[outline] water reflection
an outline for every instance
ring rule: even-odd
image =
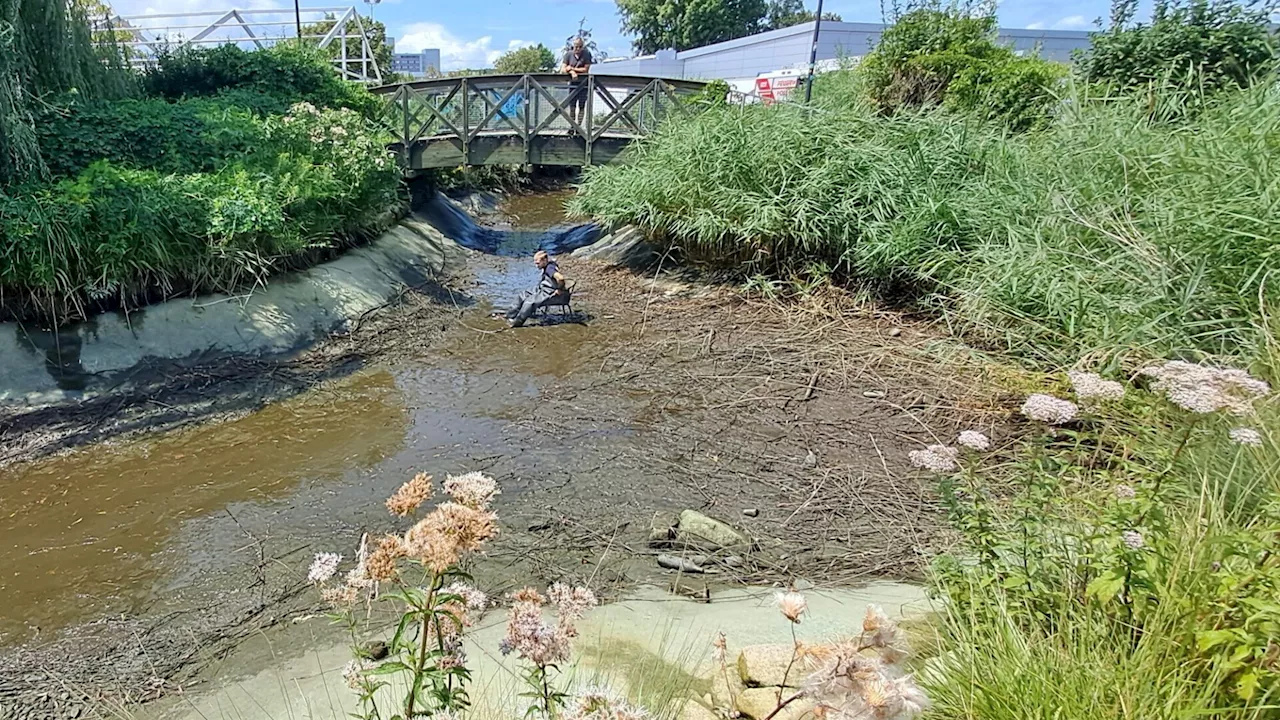
[[[230,539],[203,535],[193,544],[181,537],[194,520],[237,503],[264,504],[288,496],[307,483],[328,483],[352,470],[374,465],[403,446],[410,419],[391,375],[386,371],[356,376],[343,383],[339,393],[327,388],[265,409],[238,420],[166,435],[142,443],[94,446],[62,457],[8,470],[0,489],[0,591],[6,605],[0,612],[0,641],[11,642],[104,613],[136,610],[152,595],[161,576],[180,571],[174,564],[199,561],[163,550],[185,543],[195,552],[227,543]],[[213,524],[199,532],[232,533],[235,529]]]

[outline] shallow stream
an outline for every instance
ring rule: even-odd
[[[530,431],[517,421],[534,412],[539,380],[575,371],[575,347],[602,331],[591,325],[567,323],[512,335],[492,332],[502,324],[484,318],[490,308],[503,305],[538,276],[528,257],[552,227],[563,226],[563,192],[513,198],[492,209],[498,231],[486,236],[491,254],[472,258],[473,295],[479,302],[440,348],[423,349],[417,361],[367,369],[239,419],[140,439],[89,446],[61,456],[6,469],[0,493],[0,645],[51,637],[70,627],[110,616],[167,616],[264,592],[265,576],[299,574],[317,547],[346,548],[362,531],[387,525],[382,501],[394,487],[417,471],[444,473],[493,467],[500,457],[510,477],[535,463],[553,461],[567,449],[531,446]],[[520,504],[522,484],[506,483],[500,509]]]

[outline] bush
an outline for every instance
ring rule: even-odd
[[[1078,93],[1067,97],[1065,114],[1042,132],[1011,136],[996,127],[943,111],[885,118],[859,111],[760,107],[713,109],[661,131],[630,149],[630,163],[588,170],[572,209],[611,224],[635,223],[690,257],[747,277],[759,273],[785,277],[818,262],[834,268],[837,277],[870,285],[891,299],[912,299],[935,308],[971,337],[1046,363],[1070,362],[1080,355],[1141,356],[1187,353],[1253,357],[1266,335],[1260,327],[1266,305],[1275,302],[1273,239],[1280,235],[1275,213],[1280,130],[1280,89],[1259,87],[1228,99],[1188,122],[1173,125],[1151,121],[1149,98],[1094,99]]]
[[[885,31],[875,50],[867,54],[855,72],[862,76],[860,84],[874,105],[884,113],[942,105],[1006,122],[1014,129],[1024,130],[1044,122],[1055,100],[1055,88],[1066,73],[1066,68],[1034,56],[1019,57],[1008,48],[996,44],[996,21],[994,15],[973,16],[956,9],[919,8],[906,14]]]
[[[262,141],[262,122],[257,122],[250,111],[222,103],[221,99],[192,99],[171,103],[157,99],[75,104],[64,110],[46,110],[36,123],[37,138],[51,176],[56,179],[75,175],[96,161],[103,160],[129,167],[167,173],[212,172],[226,163],[255,149]]]
[[[1275,554],[1280,530],[1280,470],[1275,461],[1275,413],[1261,404],[1255,414],[1248,401],[1210,412],[1204,401],[1265,395],[1269,388],[1241,373],[1175,363],[1154,368],[1152,392],[1072,372],[1080,415],[1055,428],[1037,422],[1011,456],[996,462],[978,453],[933,449],[924,454],[953,458],[939,485],[953,525],[966,540],[935,561],[933,584],[946,601],[943,631],[945,652],[924,679],[939,718],[1178,718],[1183,717],[1264,718],[1280,695],[1280,604],[1280,567]]]
[[[230,44],[207,48],[184,48],[161,57],[156,65],[148,69],[143,76],[143,89],[147,95],[171,100],[215,95],[231,90],[251,91],[283,100],[287,103],[306,101],[320,107],[341,107],[353,109],[372,119],[381,109],[381,101],[360,87],[339,77],[327,56],[317,48],[282,41],[263,50],[247,51]]]
[[[61,318],[82,314],[86,302],[114,297],[126,305],[149,294],[175,291],[228,291],[250,278],[260,278],[292,255],[375,230],[380,217],[397,198],[400,172],[369,125],[351,110],[319,110],[303,103],[285,118],[240,118],[257,138],[251,151],[213,173],[170,173],[124,167],[107,161],[96,162],[74,177],[52,186],[24,188],[0,196],[0,232],[8,241],[0,258],[0,294],[9,304],[6,314],[40,314]]]
[[[1077,68],[1082,78],[1120,88],[1131,88],[1156,84],[1200,90],[1247,87],[1260,78],[1269,77],[1276,68],[1276,43],[1270,27],[1269,5],[1243,4],[1234,0],[1158,0],[1150,24],[1132,23],[1138,0],[1113,0],[1111,24],[1108,31],[1092,34],[1090,48],[1078,57]]]

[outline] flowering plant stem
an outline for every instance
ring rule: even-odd
[[[406,700],[405,716],[406,720],[414,716],[415,704],[417,697],[421,690],[428,652],[428,643],[430,636],[430,622],[433,615],[436,595],[441,585],[441,576],[433,574],[430,588],[426,602],[426,606],[422,611],[421,623],[419,632],[420,638],[419,651],[414,659],[415,663],[413,671],[411,688]],[[443,644],[441,640],[441,649],[443,652]]]

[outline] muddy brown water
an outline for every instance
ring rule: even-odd
[[[370,369],[239,419],[144,439],[86,447],[66,455],[5,469],[0,501],[0,644],[12,644],[50,636],[73,625],[109,615],[164,614],[214,597],[231,599],[244,591],[244,565],[253,563],[259,544],[271,547],[273,565],[302,573],[315,543],[346,548],[361,529],[387,525],[381,500],[411,473],[424,469],[439,475],[490,465],[497,456],[544,458],[564,449],[524,447],[526,433],[510,423],[534,413],[539,376],[560,377],[575,370],[575,345],[591,342],[598,329],[574,323],[520,336],[518,343],[493,333],[495,325],[478,312],[468,317],[482,328],[464,329],[418,363]],[[474,294],[488,307],[500,306],[538,275],[526,257],[486,257],[476,265]],[[509,200],[500,211],[522,230],[517,241],[536,244],[537,230],[562,223],[565,192]],[[518,503],[520,486],[507,484],[504,505]]]

